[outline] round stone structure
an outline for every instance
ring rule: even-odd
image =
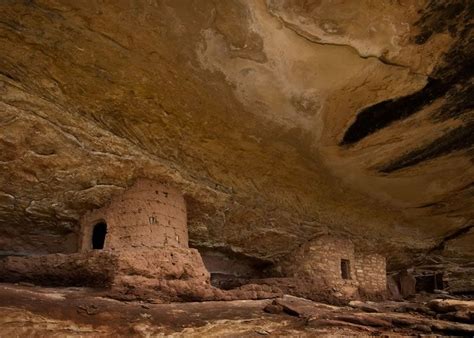
[[[79,245],[79,251],[87,251],[95,249],[118,250],[123,250],[141,248],[151,248],[171,246],[176,247],[188,248],[187,214],[185,199],[179,190],[168,185],[145,179],[140,179],[131,187],[121,194],[114,197],[104,207],[87,212],[80,220],[81,230]]]

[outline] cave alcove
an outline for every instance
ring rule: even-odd
[[[106,223],[102,221],[94,225],[92,237],[92,247],[93,249],[100,250],[104,248],[105,240],[107,232],[107,225]]]

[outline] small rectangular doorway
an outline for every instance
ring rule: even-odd
[[[347,259],[341,259],[341,275],[342,279],[348,280],[346,279],[351,279],[350,268],[350,261]]]

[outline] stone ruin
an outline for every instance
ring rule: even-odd
[[[368,254],[357,251],[352,241],[347,238],[328,235],[323,235],[303,244],[284,260],[280,265],[281,272],[287,276],[308,279],[314,288],[322,290],[331,290],[336,297],[351,299],[361,296],[365,298],[381,298],[385,297],[387,287],[386,266],[386,258],[378,254]]]
[[[210,277],[197,250],[188,247],[186,205],[183,195],[173,187],[148,180],[139,180],[121,195],[115,196],[103,207],[86,213],[80,220],[81,229],[79,243],[79,252],[72,254],[56,254],[22,257],[9,257],[1,263],[0,268],[4,273],[4,279],[28,281],[49,285],[68,285],[106,287],[119,298],[136,298],[157,297],[165,301],[183,299],[208,286]]]
[[[376,254],[368,255],[357,252],[351,240],[329,236],[321,236],[301,246],[272,269],[281,277],[251,279],[231,290],[223,290],[211,286],[210,275],[199,252],[188,246],[187,216],[185,199],[179,190],[169,185],[140,178],[131,188],[113,197],[104,207],[87,212],[80,220],[79,251],[72,254],[55,254],[19,257],[11,256],[0,261],[1,280],[11,282],[23,281],[37,284],[63,286],[88,286],[104,288],[112,297],[120,299],[150,299],[156,301],[222,300],[268,298],[287,293],[311,298],[315,294],[329,294],[340,299],[353,299],[362,296],[383,296],[386,289],[386,273],[385,258]]]
[[[115,197],[104,207],[90,211],[80,219],[81,231],[79,243],[80,251],[84,252],[96,249],[104,249],[114,251],[132,250],[137,248],[146,249],[169,247],[188,249],[188,238],[186,205],[183,195],[175,188],[147,180],[139,180],[129,189],[121,195]]]

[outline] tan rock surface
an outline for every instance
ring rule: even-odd
[[[442,6],[432,1],[375,1],[345,2],[282,0],[236,1],[184,0],[91,3],[87,1],[41,0],[29,2],[3,1],[0,6],[0,253],[76,252],[79,217],[87,210],[98,207],[139,178],[173,181],[187,196],[190,243],[206,247],[221,247],[271,261],[294,250],[298,245],[320,233],[346,233],[360,246],[390,255],[389,267],[409,264],[461,228],[472,225],[473,213],[472,110],[469,106],[470,73],[462,68],[471,52],[468,8],[447,0]],[[362,110],[385,100],[397,100],[419,92],[421,97],[396,109],[390,105],[360,125],[356,120]],[[465,243],[452,240],[446,247],[461,265],[468,261]],[[350,145],[340,146],[349,129],[362,136],[371,127],[367,135]],[[404,114],[406,105],[415,110]]]
[[[141,336],[194,336],[199,337],[246,336],[255,337],[263,335],[288,336],[349,336],[371,334],[397,336],[411,336],[426,333],[449,335],[466,335],[471,336],[474,331],[474,325],[439,320],[416,314],[390,312],[390,304],[379,303],[381,313],[366,313],[347,307],[331,306],[295,297],[285,296],[276,300],[285,307],[285,312],[273,314],[264,311],[270,304],[272,300],[250,300],[189,303],[159,304],[146,304],[138,302],[119,302],[82,288],[47,288],[1,284],[0,289],[0,332],[9,336],[26,335],[35,337],[52,336]]]

